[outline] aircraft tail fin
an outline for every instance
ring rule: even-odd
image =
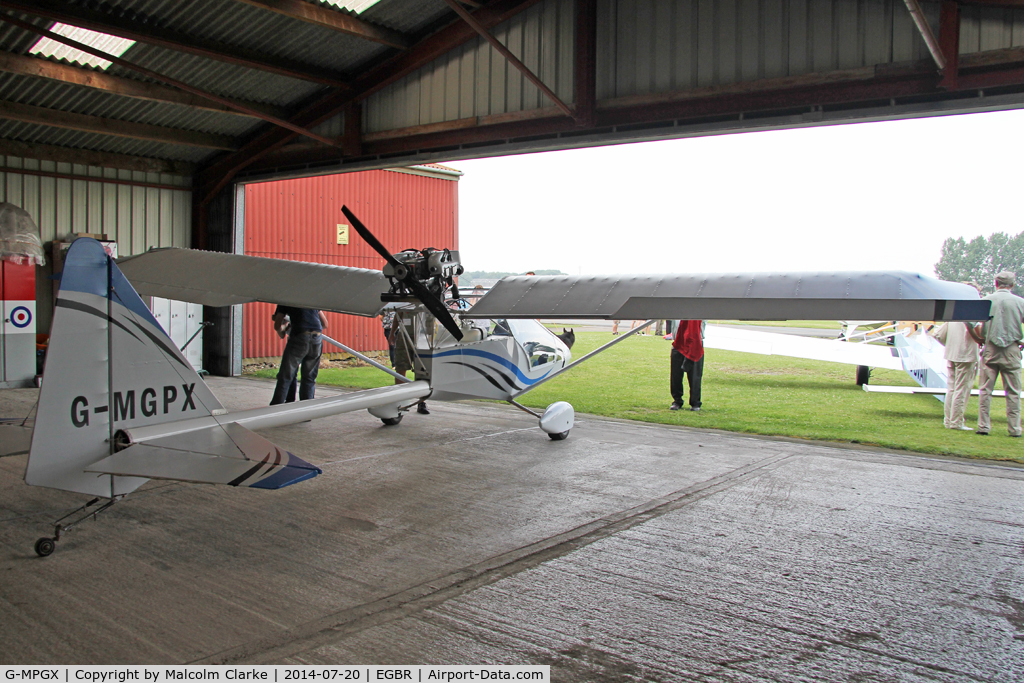
[[[898,334],[894,336],[894,344],[899,354],[904,369],[922,388],[942,389],[935,395],[940,402],[944,402],[944,396],[947,385],[946,364],[944,356],[944,348],[940,342],[921,330],[910,335]]]
[[[79,238],[69,249],[62,274],[25,480],[30,484],[107,497],[128,493],[144,483],[147,478],[87,472],[87,467],[114,454],[114,439],[119,430],[218,414],[224,409],[179,350],[174,345],[100,243],[88,238]]]

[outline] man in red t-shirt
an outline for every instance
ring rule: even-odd
[[[703,339],[705,323],[700,320],[680,320],[677,326],[672,346],[670,365],[670,389],[673,400],[669,410],[680,410],[683,405],[683,396],[682,377],[685,372],[690,394],[689,404],[691,411],[701,411],[701,384],[704,361]]]

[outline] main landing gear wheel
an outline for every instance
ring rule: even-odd
[[[856,386],[862,386],[868,384],[870,378],[871,368],[863,365],[858,365],[856,369]]]
[[[55,540],[44,536],[36,541],[34,548],[38,556],[43,557],[51,555],[55,549]]]
[[[381,418],[382,423],[386,426],[393,426],[398,425],[401,421],[404,415],[398,415],[397,417],[389,418]]]
[[[567,430],[562,432],[556,433],[550,433],[549,435],[550,439],[555,440],[563,440],[567,438],[570,430]]]

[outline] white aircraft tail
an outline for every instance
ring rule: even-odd
[[[129,493],[145,482],[147,478],[86,472],[88,466],[115,453],[114,440],[120,430],[223,413],[221,404],[169,338],[115,264],[97,241],[82,237],[71,246],[65,261],[52,329],[25,480],[30,484],[107,497]]]
[[[943,345],[922,330],[907,335],[897,334],[894,338],[895,347],[898,351],[905,371],[924,389],[937,389],[942,391],[935,394],[939,401],[944,402],[944,393],[948,382]]]

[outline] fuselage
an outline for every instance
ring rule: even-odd
[[[541,380],[560,370],[571,361],[571,351],[556,335],[535,320],[474,320],[468,333],[461,343],[444,334],[438,335],[434,344],[418,345],[417,352],[421,359],[433,391],[430,397],[441,400],[481,399],[508,400],[524,392]],[[417,379],[422,377],[418,370]]]

